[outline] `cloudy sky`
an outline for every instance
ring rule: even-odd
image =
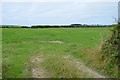
[[[117,17],[118,13],[118,5],[117,1],[109,0],[109,3],[107,0],[102,1],[98,0],[99,1],[92,0],[88,2],[88,0],[82,1],[77,1],[79,0],[74,1],[70,0],[68,1],[64,1],[60,0],[56,1],[52,0],[48,2],[49,1],[45,0],[42,3],[42,0],[41,0],[37,2],[36,0],[32,1],[32,0],[27,1],[19,0],[11,0],[11,2],[7,0],[4,0],[0,5],[2,5],[2,9],[0,12],[1,15],[2,13],[2,23],[0,23],[1,26],[1,24],[6,25],[29,25],[46,24],[59,24],[57,25],[68,24],[78,23],[83,24],[113,24],[114,22],[114,17]]]

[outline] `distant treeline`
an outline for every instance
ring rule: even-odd
[[[34,25],[30,27],[26,26],[22,26],[8,25],[0,25],[0,28],[91,28],[104,27],[113,27],[117,25],[118,24],[108,25],[89,25],[83,24],[85,25],[79,24],[73,24],[69,25]]]

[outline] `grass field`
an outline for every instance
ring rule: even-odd
[[[23,78],[40,77],[59,78],[91,78],[96,76],[91,75],[88,73],[83,71],[81,66],[81,69],[77,68],[80,66],[76,65],[75,61],[80,61],[84,63],[85,65],[99,73],[104,75],[106,77],[117,77],[117,69],[116,65],[112,71],[112,74],[109,74],[109,70],[106,70],[107,66],[106,63],[101,60],[100,48],[101,44],[101,39],[103,39],[110,32],[110,28],[62,28],[34,29],[25,29],[9,28],[5,28],[7,29],[2,29],[2,41],[3,69],[3,78]]]

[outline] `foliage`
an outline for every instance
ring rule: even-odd
[[[76,24],[72,24],[70,25],[52,25],[54,26],[48,25],[39,25],[31,26],[31,28],[91,28],[104,27],[111,27],[115,26],[115,24],[113,25],[88,25]]]
[[[118,59],[118,55],[120,47],[120,43],[119,45],[120,41],[120,28],[119,27],[120,25],[119,24],[115,27],[114,28],[112,31],[112,33],[110,37],[106,40],[105,39],[105,44],[104,42],[102,49],[104,54],[105,53],[108,57],[110,55],[114,57],[116,58],[114,59]]]
[[[0,28],[21,28],[21,26],[11,25],[0,25]]]
[[[112,31],[112,33],[110,37],[106,40],[105,39],[103,46],[102,44],[102,49],[103,57],[102,55],[103,59],[104,60],[107,56],[108,58],[107,62],[109,73],[110,74],[112,74],[113,69],[114,65],[117,65],[119,68],[120,63],[119,65],[119,61],[120,55],[119,57],[120,51],[120,23],[117,24],[119,25],[116,25]]]

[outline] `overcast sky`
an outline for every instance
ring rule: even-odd
[[[73,1],[75,2],[70,1],[64,2],[45,2],[24,2],[21,0],[21,2],[14,2],[9,2],[6,0],[7,1],[2,3],[2,11],[0,11],[0,14],[2,14],[2,24],[5,25],[29,25],[46,24],[71,24],[75,23],[84,24],[113,24],[114,22],[114,17],[117,17],[118,15],[118,3],[116,2],[94,2],[96,1],[87,2]]]
[[[120,0],[1,0],[1,2],[118,2]]]

